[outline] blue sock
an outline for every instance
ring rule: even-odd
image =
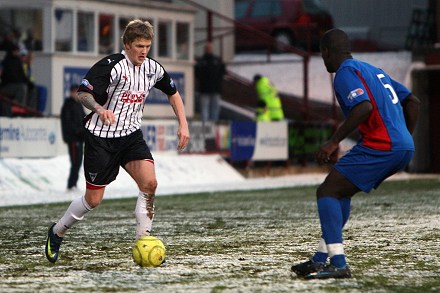
[[[350,215],[351,205],[351,198],[342,198],[339,200],[340,204],[342,213],[342,227],[344,227],[344,226],[348,220]]]
[[[328,256],[328,253],[324,253],[324,252],[317,251],[312,258],[312,261],[316,263],[323,263],[325,264],[327,260]]]
[[[342,227],[344,227],[344,226],[348,220],[350,215],[351,202],[351,198],[343,198],[339,200],[339,202],[341,207],[342,215]],[[321,247],[318,247],[318,251],[316,252],[312,258],[312,261],[315,262],[326,263],[328,257],[328,253],[327,252],[319,251]]]
[[[342,241],[342,237],[343,215],[341,204],[339,200],[335,198],[329,197],[324,197],[318,199],[317,203],[323,238],[325,241],[331,257],[330,262],[333,265],[337,267],[345,267],[346,263],[344,253],[343,255]]]
[[[339,255],[334,255],[330,260],[330,264],[338,268],[342,268],[346,267],[346,262],[345,255],[341,254],[337,254]]]

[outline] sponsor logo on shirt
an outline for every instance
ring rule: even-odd
[[[363,90],[364,89],[358,88],[354,90],[353,90],[348,94],[347,99],[351,101],[352,100],[361,95],[365,93],[364,92]]]
[[[91,85],[87,79],[82,79],[81,84],[82,85],[83,85],[88,88],[88,89],[93,90],[93,86]]]
[[[121,96],[120,101],[126,103],[142,103],[146,95],[145,92],[138,92],[130,91],[126,91],[121,94]]]

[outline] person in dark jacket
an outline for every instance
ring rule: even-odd
[[[225,66],[220,57],[213,55],[213,50],[212,43],[207,42],[204,49],[204,54],[198,61],[195,68],[195,73],[198,84],[198,91],[200,95],[200,106],[202,119],[204,122],[209,121],[216,121],[219,119],[220,109],[220,104],[223,78],[225,73]]]
[[[68,180],[67,189],[71,191],[75,190],[79,176],[79,172],[82,162],[84,138],[84,131],[83,120],[85,113],[82,104],[76,100],[77,91],[79,86],[75,84],[70,87],[70,95],[64,101],[61,111],[61,118],[62,134],[64,142],[68,144],[68,149],[71,165],[70,172]]]
[[[9,43],[7,48],[7,52],[5,57],[1,63],[1,71],[0,75],[1,81],[0,90],[0,94],[5,96],[16,102],[17,102],[24,106],[26,105],[26,101],[28,88],[32,83],[25,74],[19,48],[16,44]]]

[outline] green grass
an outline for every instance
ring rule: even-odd
[[[0,292],[136,292],[152,290],[159,292],[406,292],[440,292],[440,181],[433,179],[385,182],[378,190],[368,195],[361,193],[353,197],[351,218],[344,230],[345,249],[353,275],[353,279],[313,281],[300,280],[290,273],[290,264],[306,260],[314,252],[320,236],[320,231],[315,202],[315,187],[309,187],[256,191],[182,195],[157,197],[154,234],[163,240],[167,248],[167,261],[161,268],[144,269],[135,265],[131,257],[135,227],[134,216],[135,198],[120,200],[106,200],[83,221],[70,230],[63,243],[60,260],[53,266],[44,258],[44,244],[48,225],[60,217],[69,203],[0,208]]]

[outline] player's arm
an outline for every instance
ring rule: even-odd
[[[178,148],[179,150],[183,150],[187,145],[190,137],[188,125],[185,113],[184,106],[182,99],[178,91],[177,91],[173,94],[168,96],[170,104],[176,116],[179,123],[179,127],[178,132],[177,134],[179,139]]]
[[[177,133],[179,141],[178,146],[177,145],[178,150],[183,150],[187,146],[190,137],[189,130],[184,107],[183,100],[174,82],[165,70],[163,69],[161,78],[157,81],[154,87],[160,90],[168,96],[169,102],[178,120],[179,126],[178,133]]]
[[[316,158],[319,163],[327,163],[332,155],[338,148],[340,142],[350,134],[363,122],[368,118],[373,108],[372,104],[368,101],[364,100],[352,108],[348,116],[337,129],[330,139],[320,146],[319,150],[316,154]]]
[[[412,134],[415,128],[417,122],[419,111],[421,101],[415,96],[416,95],[410,94],[403,100],[402,105],[405,119],[407,127],[410,133]]]
[[[84,91],[79,91],[77,95],[77,98],[81,104],[85,106],[88,109],[94,112],[99,115],[100,119],[103,124],[108,125],[113,124],[115,121],[114,113],[110,110],[107,110],[98,103],[96,101],[92,94],[89,93]]]

